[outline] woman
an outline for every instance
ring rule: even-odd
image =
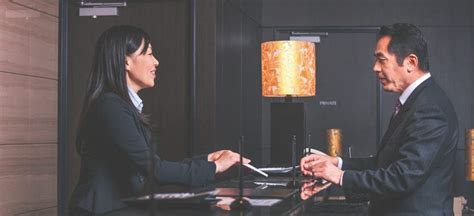
[[[81,167],[79,181],[72,195],[70,206],[74,212],[93,213],[102,213],[121,208],[126,205],[120,200],[125,197],[135,196],[146,191],[144,186],[147,179],[154,179],[157,184],[164,184],[171,183],[198,186],[210,183],[214,178],[215,174],[223,172],[239,161],[239,154],[226,150],[214,152],[205,157],[189,159],[179,162],[172,162],[161,160],[153,151],[151,147],[153,145],[150,127],[146,117],[141,112],[142,104],[137,92],[145,88],[153,87],[159,62],[153,55],[149,35],[140,29],[132,26],[115,26],[105,31],[100,37],[96,45],[92,69],[80,121],[77,143],[77,150],[81,157]],[[246,158],[244,163],[251,162]]]

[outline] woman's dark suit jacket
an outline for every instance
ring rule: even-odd
[[[81,156],[81,167],[79,180],[71,198],[70,209],[80,208],[95,213],[102,213],[121,208],[125,206],[121,198],[137,195],[143,190],[144,182],[151,170],[151,162],[155,161],[154,174],[156,182],[160,184],[180,184],[198,186],[208,183],[214,180],[216,166],[213,162],[208,162],[206,157],[185,160],[181,162],[171,162],[162,160],[155,154],[151,153],[152,140],[149,132],[140,121],[138,116],[132,107],[114,93],[106,93],[98,98],[91,108],[88,116],[85,121],[85,129],[81,134],[83,141],[82,147],[79,151]],[[152,155],[154,159],[150,160]]]
[[[458,136],[458,121],[453,107],[447,96],[431,77],[418,86],[409,97],[398,113],[391,121],[378,149],[377,157],[356,159],[344,158],[343,165],[345,172],[343,178],[343,190],[348,194],[367,193],[371,195],[370,211],[371,215],[401,215],[405,216],[418,215],[436,216],[441,215],[453,215],[453,186],[455,153]]]

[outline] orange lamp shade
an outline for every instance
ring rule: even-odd
[[[315,44],[311,42],[299,41],[269,41],[261,44],[262,84],[262,95],[266,97],[278,97],[293,96],[297,97],[314,96],[316,92],[316,73]]]

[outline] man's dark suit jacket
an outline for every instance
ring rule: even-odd
[[[79,181],[71,197],[70,208],[75,209],[79,208],[95,213],[102,213],[121,208],[126,206],[120,198],[133,196],[143,192],[145,179],[152,172],[150,168],[153,160],[155,165],[154,174],[156,182],[160,184],[180,184],[198,186],[208,183],[214,180],[216,166],[213,162],[208,162],[206,157],[185,160],[181,162],[171,162],[160,159],[151,149],[152,141],[150,133],[140,121],[139,117],[130,105],[113,93],[106,93],[98,98],[92,107],[86,120],[86,129],[81,135],[84,141],[80,150],[81,160],[81,167]],[[155,159],[151,160],[152,154]]]
[[[389,126],[379,146],[375,157],[367,158],[343,158],[343,168],[344,172],[342,188],[346,194],[368,193],[370,197],[370,215],[378,216],[383,215],[427,215],[431,216],[444,215],[453,215],[453,186],[455,153],[458,136],[458,126],[457,117],[450,101],[442,89],[430,78],[423,82],[414,90],[400,110],[390,121]]]

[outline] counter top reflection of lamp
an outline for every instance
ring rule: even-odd
[[[291,136],[297,136],[297,142],[296,153],[302,152],[305,133],[304,103],[292,103],[292,97],[306,97],[315,96],[316,90],[316,54],[315,44],[311,42],[299,41],[269,41],[261,44],[262,87],[262,95],[265,97],[285,97],[285,103],[271,103],[271,164],[287,164],[291,159],[289,152],[291,152]]]

